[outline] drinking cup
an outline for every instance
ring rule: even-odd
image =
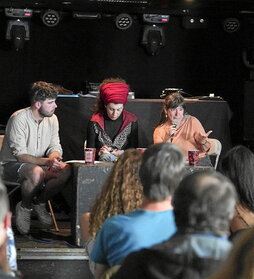
[[[96,153],[96,149],[94,148],[85,148],[84,151],[85,160],[85,164],[94,164],[95,160]]]
[[[196,166],[198,165],[199,161],[199,151],[197,150],[191,150],[189,151],[188,152],[188,157],[189,165]]]

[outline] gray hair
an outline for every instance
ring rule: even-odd
[[[223,175],[214,171],[199,171],[184,178],[177,189],[173,198],[173,204],[176,224],[179,231],[190,232],[211,232],[220,235],[228,234],[230,221],[233,217],[236,201],[236,193],[233,184]]]
[[[155,201],[165,200],[167,197],[172,196],[176,188],[179,184],[182,178],[184,173],[185,159],[181,150],[176,145],[168,143],[159,143],[151,146],[144,152],[139,174],[143,188],[144,196],[149,199]]]

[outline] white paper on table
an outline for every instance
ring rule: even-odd
[[[85,160],[67,160],[69,161],[65,161],[65,163],[78,163],[85,164]],[[94,161],[94,165],[95,164],[103,163],[103,161]]]

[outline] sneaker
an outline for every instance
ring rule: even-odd
[[[26,234],[28,233],[30,229],[31,217],[31,211],[33,210],[25,208],[21,206],[21,202],[19,202],[16,206],[15,218],[16,220],[16,226],[18,230],[21,234]]]
[[[34,210],[37,215],[40,222],[41,223],[45,225],[50,225],[52,224],[52,220],[51,216],[47,210],[46,209],[46,205],[45,203],[42,203],[38,204],[34,204],[33,207]]]

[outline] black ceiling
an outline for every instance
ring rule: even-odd
[[[175,14],[238,14],[236,13],[245,14],[250,14],[254,13],[254,0],[7,0],[0,0],[0,8],[10,7],[17,8],[48,9],[54,9],[64,11],[102,12],[111,13],[117,12],[140,13],[152,13]]]

